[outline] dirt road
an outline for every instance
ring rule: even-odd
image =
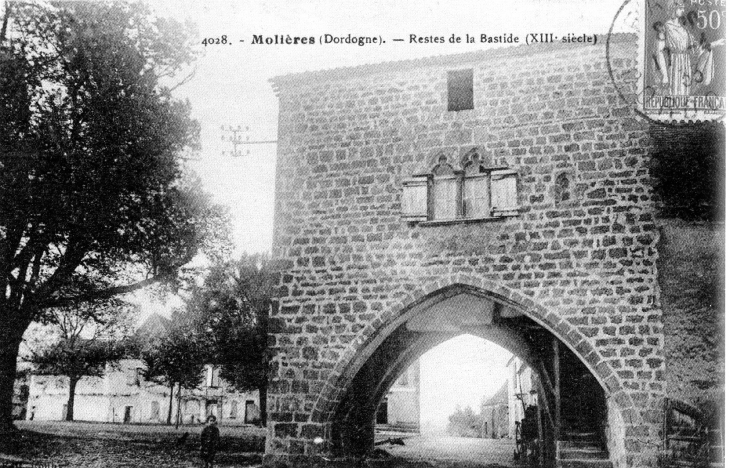
[[[18,423],[20,432],[10,440],[0,440],[0,466],[29,466],[33,463],[57,467],[126,468],[146,467],[163,468],[188,468],[199,467],[198,442],[201,426],[184,426],[177,430],[168,426],[107,424],[103,423],[22,421]],[[395,434],[380,434],[375,440],[381,440],[388,437],[404,437],[403,445],[383,444],[369,459],[337,461],[322,459],[320,468],[510,468],[514,466],[512,459],[513,441]],[[221,426],[222,442],[216,461],[216,468],[260,467],[264,443],[265,430],[260,428]]]
[[[414,436],[404,438],[404,445],[385,445],[379,446],[392,455],[416,463],[422,462],[434,467],[472,468],[483,467],[514,467],[513,458],[514,441],[509,439],[496,440],[492,439],[484,439],[462,438],[443,436]]]

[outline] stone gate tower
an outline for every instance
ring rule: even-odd
[[[552,45],[496,49],[482,52],[282,76],[272,80],[280,101],[274,254],[281,268],[279,299],[271,320],[274,367],[269,392],[269,421],[265,462],[267,466],[304,466],[325,457],[360,455],[372,446],[372,424],[379,399],[406,366],[432,346],[466,331],[490,339],[523,358],[543,375],[542,408],[547,433],[558,445],[544,455],[558,458],[559,441],[574,427],[596,430],[614,467],[654,465],[661,444],[662,402],[666,395],[663,321],[657,275],[659,233],[649,167],[651,140],[646,123],[637,120],[608,77],[604,45]],[[615,37],[611,64],[616,80],[633,80],[635,50],[632,37]],[[587,421],[567,394],[593,391],[581,399],[595,415]]]

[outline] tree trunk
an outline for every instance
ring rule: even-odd
[[[175,429],[178,429],[181,421],[180,422],[181,414],[181,385],[182,384],[178,383],[177,400],[177,409],[176,420]]]
[[[21,324],[4,319],[4,323],[0,327],[0,434],[5,434],[17,431],[13,423],[13,402],[14,386],[16,375],[16,363],[20,344],[22,340],[22,335],[25,329]]]
[[[0,29],[0,45],[5,41],[8,23],[11,12],[11,5],[10,1],[6,0],[5,3],[5,14],[2,21],[2,25]]]
[[[174,383],[172,383],[169,388],[170,388],[170,392],[169,403],[167,418],[166,423],[167,425],[171,425],[172,411],[173,400],[174,388]]]
[[[267,383],[263,387],[259,388],[259,395],[260,419],[262,427],[266,427],[267,415]]]
[[[65,419],[67,421],[74,421],[74,407],[76,386],[78,382],[79,378],[77,377],[70,377],[69,388],[69,395],[67,405],[67,409]]]

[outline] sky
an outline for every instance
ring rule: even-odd
[[[233,220],[233,232],[237,253],[270,251],[272,242],[276,148],[274,144],[249,145],[241,149],[251,153],[237,159],[222,153],[234,149],[221,138],[231,137],[221,127],[249,127],[249,140],[277,140],[278,101],[268,80],[276,76],[300,72],[474,51],[486,48],[484,44],[448,43],[449,37],[514,34],[524,42],[527,33],[580,34],[607,34],[623,0],[513,0],[509,1],[461,0],[288,1],[160,0],[151,3],[159,14],[194,21],[199,31],[198,42],[225,37],[227,44],[200,46],[203,56],[197,61],[194,78],[176,91],[178,97],[191,100],[194,117],[201,123],[201,161],[190,163],[217,201],[230,207]],[[429,351],[421,359],[422,422],[429,427],[443,427],[456,405],[471,406],[478,412],[482,397],[493,395],[507,378],[505,365],[510,355],[500,347],[479,338],[463,335]],[[385,41],[383,45],[252,45],[253,35],[282,35],[319,37],[325,34],[336,36],[379,36]],[[445,44],[409,43],[411,33],[421,37],[442,36],[446,38]],[[403,43],[392,39],[406,39]]]
[[[449,415],[453,414],[457,406],[463,408],[470,406],[476,413],[480,413],[481,403],[484,397],[491,396],[498,391],[508,378],[507,360],[513,355],[498,345],[472,335],[461,335],[437,346],[426,352],[421,358],[420,368],[421,384],[421,424],[423,432],[437,432],[445,429]]]

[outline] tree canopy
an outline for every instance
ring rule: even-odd
[[[269,258],[264,255],[244,255],[240,260],[213,265],[202,286],[195,287],[183,313],[196,327],[205,343],[210,362],[220,366],[222,377],[240,391],[259,390],[262,421],[265,421],[266,397],[270,358],[268,351],[268,320],[274,283],[274,277]]]
[[[196,331],[190,328],[186,323],[176,324],[165,334],[141,350],[141,357],[146,366],[145,377],[154,382],[168,387],[170,391],[167,418],[167,424],[171,423],[174,391],[176,384],[178,389],[178,416],[176,420],[176,425],[180,422],[179,417],[181,388],[193,389],[199,386],[207,358]]]
[[[116,2],[86,2],[8,3],[0,32],[0,289],[0,320],[7,325],[0,330],[0,430],[11,428],[11,398],[18,346],[28,325],[54,308],[108,298],[160,282],[175,283],[177,271],[203,249],[211,249],[227,233],[227,214],[204,193],[196,179],[186,176],[180,156],[198,148],[199,125],[190,116],[190,104],[174,99],[168,84],[196,57],[191,45],[190,29],[176,22],[152,17],[145,5]]]
[[[125,350],[121,343],[110,341],[100,341],[78,337],[70,339],[64,339],[35,353],[30,361],[35,365],[37,373],[64,376],[69,377],[69,393],[66,410],[65,418],[68,422],[74,420],[74,407],[76,386],[80,379],[85,376],[100,377],[104,375],[109,365],[113,365],[124,357]]]
[[[113,366],[127,354],[128,347],[126,339],[132,326],[133,313],[137,309],[115,298],[104,301],[83,304],[76,307],[64,309],[55,309],[46,314],[45,322],[57,339],[48,343],[48,336],[44,344],[38,345],[33,349],[29,361],[33,364],[35,373],[65,376],[69,378],[69,394],[66,415],[66,420],[73,421],[76,383],[84,376],[102,377],[109,366]]]
[[[452,414],[448,418],[449,423],[448,424],[447,431],[452,435],[459,437],[479,437],[481,423],[479,417],[470,406],[463,408],[457,406]]]

